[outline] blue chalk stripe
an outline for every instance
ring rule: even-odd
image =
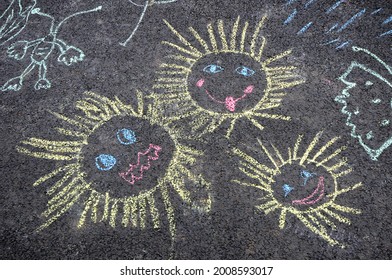
[[[330,13],[338,7],[344,2],[345,2],[345,0],[341,0],[337,2],[326,11],[326,14],[329,14]]]
[[[297,13],[297,10],[295,9],[284,22],[285,26],[286,25],[292,21]]]
[[[366,11],[366,9],[364,9],[362,10],[356,14],[345,23],[342,26],[337,32],[340,32],[345,29],[357,19],[363,15]]]
[[[297,34],[298,35],[300,35],[306,32],[310,27],[313,23],[314,22],[310,22],[302,28]]]

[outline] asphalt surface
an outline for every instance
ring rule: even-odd
[[[49,34],[52,19],[36,13],[31,14],[25,28],[13,38],[0,46],[0,85],[21,74],[31,62],[44,61],[51,88],[34,89],[39,75],[39,64],[25,77],[22,88],[16,92],[4,86],[0,98],[1,142],[0,259],[369,259],[392,259],[392,179],[391,164],[392,148],[388,145],[392,136],[391,119],[392,68],[391,49],[392,4],[388,1],[344,1],[335,7],[335,0],[295,1],[264,1],[182,0],[148,6],[139,27],[126,45],[122,45],[137,24],[146,2],[121,0],[105,1],[64,1],[39,0],[35,7],[55,18],[57,23],[72,14],[102,6],[101,10],[72,18],[63,24],[56,35],[73,53],[65,55],[57,44],[46,59],[34,47],[27,49],[25,57],[19,60],[12,58],[7,50],[17,41],[33,41]],[[137,105],[136,89],[144,94],[146,107],[156,104],[151,94],[168,94],[158,73],[169,55],[190,55],[161,41],[166,41],[188,48],[171,30],[171,26],[203,53],[203,46],[192,35],[191,26],[213,47],[207,25],[212,23],[218,50],[221,46],[218,20],[222,20],[229,45],[230,32],[240,15],[237,44],[246,21],[250,31],[244,39],[245,50],[232,55],[218,51],[199,59],[189,75],[188,91],[196,97],[165,107],[160,102],[166,98],[158,97],[158,117],[150,112],[141,117],[110,115],[88,137],[79,154],[77,175],[81,175],[101,199],[96,206],[98,218],[94,224],[94,213],[88,212],[84,222],[80,222],[86,206],[95,204],[87,192],[42,228],[56,214],[44,215],[52,206],[60,209],[70,201],[71,184],[56,202],[49,189],[65,175],[61,173],[37,186],[32,185],[41,177],[64,165],[65,160],[47,159],[38,153],[28,155],[20,146],[37,152],[40,144],[25,144],[32,138],[67,142],[71,136],[61,135],[55,128],[76,128],[55,116],[56,112],[74,118],[84,113],[75,106],[90,92],[115,100],[115,96],[126,104]],[[239,118],[229,138],[225,137],[231,122],[225,122],[214,131],[189,129],[201,120],[184,117],[164,130],[160,127],[171,116],[178,116],[189,103],[214,113],[205,117],[238,114],[254,107],[265,93],[268,74],[244,54],[251,45],[253,31],[265,14],[267,18],[256,41],[259,47],[263,35],[266,40],[263,57],[270,58],[291,49],[289,54],[277,60],[275,67],[295,66],[296,70],[283,72],[299,82],[274,93],[284,92],[280,106],[262,112],[290,117],[290,120],[256,117],[263,130],[247,118]],[[279,165],[279,172],[269,184],[270,196],[261,186],[260,175],[255,179],[241,171],[242,163],[248,162],[235,151],[243,151],[265,167],[275,168],[259,141],[279,163],[274,147],[287,159],[288,147],[293,154],[299,134],[304,136],[296,152],[305,159]],[[112,210],[115,201],[147,192],[160,185],[152,200],[137,203],[138,220],[133,228],[130,220],[123,226],[126,209],[119,206],[118,215]],[[202,153],[174,163],[174,168],[184,163],[193,178],[175,178],[174,172],[166,175],[178,141]],[[156,144],[137,163],[146,166],[144,177],[131,183],[117,174],[127,170],[131,162],[136,163],[137,153],[147,151],[148,144]],[[308,159],[332,139],[337,140],[314,162],[307,162],[304,155],[316,136],[318,140]],[[251,84],[255,86],[247,99],[229,103],[243,94],[235,91],[236,85],[242,89]],[[326,170],[320,162],[344,147],[327,165],[342,164],[333,171]],[[135,132],[138,146],[132,146],[132,133],[115,134],[131,126]],[[111,195],[110,214],[105,218],[105,192]],[[108,157],[108,151],[119,142],[127,142],[123,151],[116,148]],[[268,199],[277,201],[276,207],[266,214]],[[0,0],[0,15],[12,1]],[[70,62],[71,58],[80,57],[80,49],[84,54],[82,61]],[[45,145],[63,155],[60,148],[53,144]],[[244,76],[237,80],[229,76],[234,73]],[[347,91],[349,82],[357,85]],[[283,209],[288,209],[285,218],[281,216]],[[362,144],[354,135],[362,135]],[[41,88],[48,85],[41,79]],[[343,114],[344,100],[348,103]],[[214,90],[203,90],[208,85]]]

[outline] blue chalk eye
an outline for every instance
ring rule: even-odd
[[[101,170],[102,171],[107,171],[113,168],[116,164],[116,159],[114,156],[107,154],[102,154],[97,157],[96,157],[95,161],[97,169]]]
[[[304,180],[303,186],[306,186],[308,180],[312,177],[316,175],[315,173],[312,173],[308,171],[304,170],[302,171],[301,171],[300,175]]]
[[[223,67],[213,64],[207,66],[202,70],[205,72],[211,74],[215,74],[223,71],[224,69]]]
[[[117,138],[120,143],[124,145],[130,145],[135,143],[136,141],[136,137],[135,132],[129,129],[124,128],[124,129],[119,130],[117,133]]]
[[[284,196],[287,197],[294,189],[294,188],[287,184],[284,184],[282,187],[282,188],[284,192]]]
[[[314,174],[309,172],[309,171],[304,170],[302,171],[301,172],[301,177],[304,178],[308,178],[313,176]]]
[[[250,77],[254,75],[255,73],[255,71],[245,66],[240,66],[242,67],[239,67],[235,70],[237,73],[246,77]]]

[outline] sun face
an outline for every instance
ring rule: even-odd
[[[181,120],[181,123],[187,123],[192,134],[200,135],[213,132],[219,127],[228,123],[226,137],[230,137],[238,120],[247,120],[257,127],[262,129],[261,119],[266,118],[285,120],[290,120],[290,117],[271,113],[271,109],[279,107],[282,99],[286,94],[287,89],[304,82],[296,73],[296,67],[284,65],[282,59],[290,55],[291,49],[271,57],[264,57],[264,50],[267,45],[266,37],[259,37],[266,18],[265,16],[253,29],[253,35],[249,37],[249,22],[242,24],[239,17],[230,27],[231,31],[227,35],[226,28],[222,20],[207,26],[208,39],[203,39],[202,35],[190,26],[189,30],[194,43],[183,36],[169,23],[165,21],[170,30],[176,35],[181,44],[164,41],[163,43],[173,48],[176,54],[166,57],[169,61],[160,65],[160,69],[154,88],[156,93],[152,95],[158,105],[164,107],[172,121]]]
[[[360,210],[338,204],[335,200],[341,195],[361,187],[362,183],[346,187],[341,185],[341,179],[352,172],[345,160],[339,158],[339,154],[343,151],[344,147],[339,148],[331,153],[326,152],[339,138],[335,138],[317,149],[322,133],[318,133],[311,143],[307,146],[304,152],[300,155],[302,136],[299,136],[293,148],[288,148],[286,153],[282,153],[272,144],[273,154],[259,141],[262,151],[272,161],[270,165],[262,164],[252,157],[237,149],[233,151],[241,158],[240,170],[254,182],[246,182],[236,181],[239,185],[260,189],[265,195],[259,199],[263,202],[255,207],[266,215],[275,211],[279,211],[279,228],[284,229],[286,222],[286,217],[291,214],[301,221],[309,230],[318,235],[330,244],[344,246],[330,236],[331,230],[337,229],[337,222],[351,225],[351,221],[344,215],[351,214],[361,214]]]
[[[117,98],[113,100],[88,92],[83,99],[77,102],[76,107],[80,112],[71,118],[57,113],[52,113],[58,118],[64,121],[65,125],[56,129],[64,140],[60,141],[32,138],[21,142],[17,148],[19,152],[37,158],[59,161],[59,167],[36,181],[34,187],[46,183],[50,185],[47,192],[50,197],[46,210],[43,214],[46,220],[38,230],[46,228],[77,204],[84,206],[77,227],[82,227],[88,222],[108,222],[112,227],[121,226],[142,229],[149,225],[157,229],[161,227],[162,218],[169,222],[169,229],[173,240],[176,229],[174,211],[175,207],[170,198],[174,194],[180,197],[184,202],[200,211],[209,211],[211,204],[209,185],[202,177],[192,173],[190,168],[203,153],[180,143],[176,133],[165,126],[165,120],[150,106],[145,112],[142,93],[138,92],[138,106],[126,105]]]

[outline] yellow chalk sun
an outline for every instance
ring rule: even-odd
[[[179,135],[165,126],[165,120],[151,105],[145,110],[143,95],[137,91],[137,106],[126,105],[116,97],[113,100],[87,91],[82,99],[76,102],[76,107],[80,112],[68,117],[58,113],[51,113],[56,117],[64,122],[64,126],[55,128],[63,140],[58,141],[36,138],[32,138],[22,141],[17,148],[18,152],[37,158],[57,161],[56,169],[35,181],[34,186],[45,184],[49,186],[47,193],[50,197],[44,214],[45,221],[37,230],[43,230],[49,226],[72,208],[75,204],[82,205],[83,209],[80,214],[78,227],[82,227],[89,221],[96,222],[106,222],[112,227],[119,225],[139,229],[145,229],[147,224],[157,229],[161,227],[163,218],[168,221],[170,233],[173,239],[176,233],[175,206],[170,198],[174,195],[179,196],[184,202],[200,211],[209,211],[211,204],[211,199],[208,193],[210,185],[199,175],[192,173],[192,167],[202,152],[180,143]],[[146,122],[150,125],[160,127],[167,132],[174,144],[174,149],[170,161],[155,185],[141,185],[144,189],[136,190],[133,194],[119,196],[113,194],[110,183],[90,180],[86,173],[85,164],[85,155],[87,150],[95,148],[94,143],[89,143],[90,136],[112,121],[119,118],[131,122]],[[195,199],[195,188],[199,191],[203,189],[202,194],[196,195],[200,200]],[[104,184],[108,191],[102,191],[100,184]],[[124,181],[125,187],[130,189],[131,185]],[[155,167],[155,162],[151,162],[151,168]],[[147,130],[147,134],[154,133]]]
[[[283,120],[290,120],[290,117],[272,113],[268,110],[279,107],[287,89],[303,83],[303,79],[296,74],[297,70],[296,66],[288,66],[283,64],[282,60],[291,54],[291,49],[270,57],[265,57],[264,51],[267,46],[267,39],[260,35],[267,16],[264,16],[253,29],[253,35],[249,36],[250,27],[248,21],[242,24],[239,17],[230,27],[226,27],[222,20],[207,25],[208,39],[203,39],[203,35],[190,26],[189,31],[192,36],[188,39],[177,31],[170,23],[165,20],[167,26],[177,38],[179,42],[173,42],[163,41],[163,44],[170,46],[175,53],[167,56],[167,61],[161,64],[154,87],[155,92],[152,96],[157,104],[163,108],[167,113],[170,120],[179,124],[186,124],[185,131],[188,127],[194,135],[201,135],[215,131],[220,126],[227,125],[226,137],[230,137],[238,120],[244,120],[248,121],[258,128],[263,130],[262,119],[265,118]],[[222,112],[216,111],[213,107],[224,107],[225,99],[219,100],[207,95],[201,98],[210,98],[211,105],[202,106],[197,100],[198,96],[194,91],[195,81],[192,80],[193,76],[201,72],[196,70],[203,62],[207,66],[209,61],[219,62],[224,57],[228,63],[234,63],[239,58],[237,72],[245,76],[243,80],[253,79],[256,86],[252,84],[244,92],[252,97],[243,97],[235,99],[229,92],[226,97],[226,106],[229,110]],[[240,63],[245,62],[253,65],[254,69],[249,69]],[[224,67],[214,65],[211,69],[216,72]],[[238,104],[243,105],[242,109],[236,110],[234,106]],[[225,69],[226,73],[233,73],[234,69]],[[250,103],[249,98],[258,98]],[[223,79],[220,83],[231,82]],[[199,81],[200,88],[203,81]],[[226,86],[225,91],[231,88]],[[255,73],[255,77],[249,77]],[[234,103],[241,99],[237,104]]]
[[[334,138],[317,149],[322,133],[318,133],[300,156],[302,136],[299,136],[293,148],[289,147],[285,153],[281,152],[272,143],[271,146],[274,152],[270,152],[260,140],[261,151],[269,158],[271,164],[267,165],[259,162],[251,156],[238,149],[233,150],[235,154],[241,158],[239,169],[252,181],[246,182],[236,180],[235,183],[247,187],[253,187],[262,191],[263,195],[260,199],[262,203],[255,206],[257,210],[267,215],[275,211],[279,211],[279,228],[284,229],[287,215],[293,215],[305,225],[310,230],[332,245],[346,246],[331,237],[331,230],[337,230],[337,222],[350,225],[351,221],[343,215],[352,214],[361,214],[360,210],[338,204],[336,200],[340,195],[350,192],[362,186],[362,182],[351,186],[341,186],[340,180],[352,172],[345,159],[340,159],[339,155],[345,148],[341,147],[330,153],[326,151],[340,138]]]

